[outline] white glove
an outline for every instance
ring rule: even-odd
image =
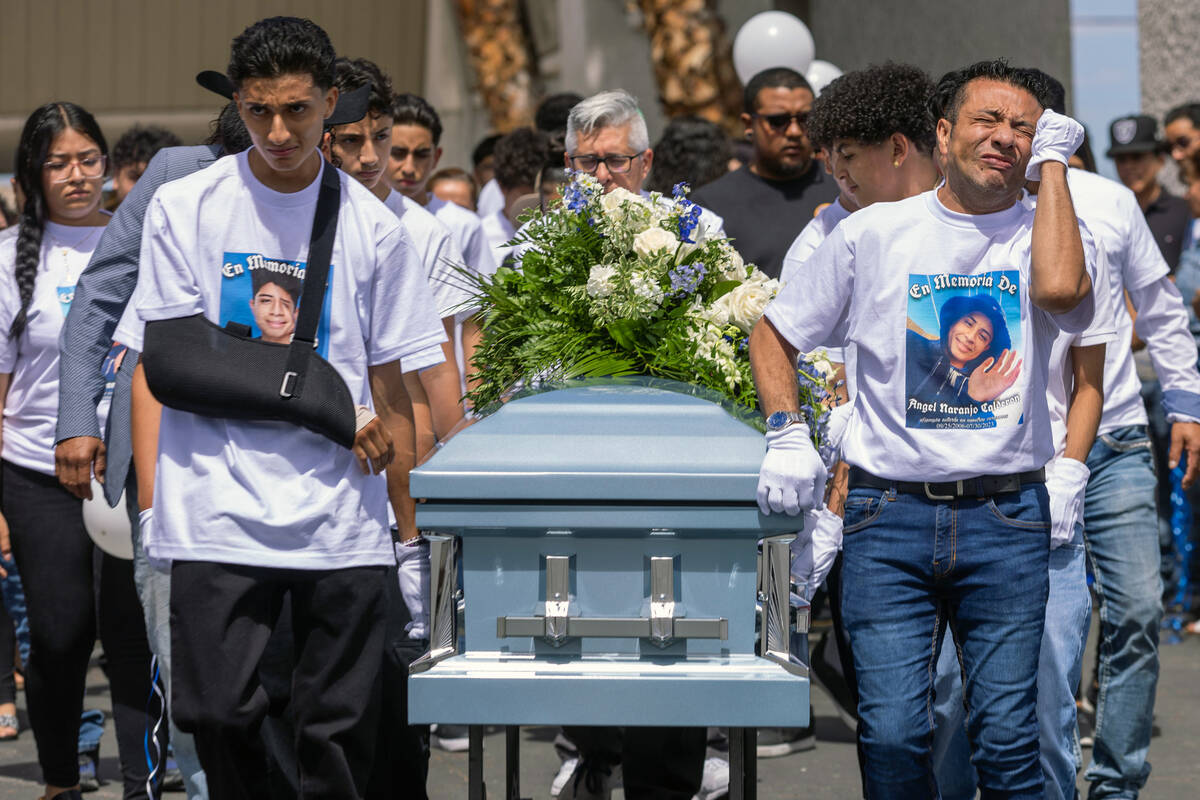
[[[768,431],[765,436],[767,448],[761,467],[757,491],[758,506],[763,514],[780,513],[796,516],[802,511],[813,508],[823,501],[827,472],[811,440],[808,426],[802,423],[794,423],[778,431]]]
[[[804,600],[810,601],[828,574],[841,548],[843,529],[843,519],[826,508],[805,512],[805,529],[797,535],[792,545],[791,577],[796,584],[803,587]]]
[[[840,449],[842,440],[847,429],[852,409],[852,403],[844,403],[831,409],[828,413],[826,434],[830,444],[833,448]]]
[[[1057,457],[1046,464],[1046,488],[1049,496],[1051,523],[1051,549],[1055,549],[1071,541],[1074,537],[1076,523],[1082,521],[1085,491],[1091,472],[1085,464],[1077,460],[1065,457]]]
[[[422,537],[417,537],[406,542],[394,544],[398,567],[398,576],[402,597],[410,613],[411,619],[406,628],[409,639],[423,639],[428,638],[431,566],[428,542]]]
[[[1026,179],[1032,181],[1041,181],[1041,163],[1048,161],[1056,161],[1065,165],[1081,144],[1084,134],[1084,127],[1074,119],[1047,108],[1043,112],[1037,123],[1032,143],[1031,156],[1026,169]]]

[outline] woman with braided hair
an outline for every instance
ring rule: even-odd
[[[101,208],[108,146],[93,116],[77,105],[59,101],[37,108],[26,121],[17,150],[16,178],[25,200],[17,235],[0,242],[0,452],[0,511],[0,553],[14,558],[24,583],[31,637],[26,686],[29,713],[43,773],[46,800],[78,798],[80,758],[77,747],[87,668],[98,628],[107,655],[126,798],[146,796],[146,762],[141,745],[146,723],[145,702],[151,691],[150,657],[130,563],[96,551],[84,528],[81,501],[62,487],[55,476],[54,447],[58,405],[58,338],[74,294],[75,284],[98,244],[110,215]]]

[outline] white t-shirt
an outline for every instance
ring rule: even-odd
[[[946,209],[933,191],[898,202],[875,204],[844,219],[804,265],[805,280],[788,283],[766,310],[766,315],[791,345],[804,353],[839,337],[857,345],[856,399],[843,444],[844,460],[883,478],[895,480],[952,480],[984,474],[1004,474],[1041,468],[1053,454],[1046,394],[1052,342],[1060,329],[1078,333],[1091,324],[1094,304],[1090,295],[1070,312],[1054,316],[1032,305],[1028,292],[1033,212],[1018,202],[1005,211],[986,215],[957,214]],[[998,359],[1006,349],[1014,351],[1023,363],[1012,386],[982,391],[968,382],[989,358]],[[1088,273],[1095,273],[1095,254],[1089,235],[1083,236]]]
[[[503,209],[481,217],[482,229],[493,260],[497,267],[503,265],[504,259],[517,248],[506,245],[516,233],[516,229],[504,214]]]
[[[492,275],[496,270],[496,266],[483,231],[480,218],[468,210],[431,194],[425,209],[430,212],[449,228],[464,256],[466,265],[477,273],[483,275]]]
[[[1077,334],[1060,332],[1055,338],[1051,353],[1051,371],[1047,389],[1047,401],[1056,456],[1062,455],[1065,449],[1070,398],[1074,388],[1073,358],[1069,348],[1106,344],[1106,363],[1108,351],[1116,347],[1128,346],[1127,342],[1122,343],[1118,339],[1113,297],[1106,291],[1096,291],[1095,296],[1095,311],[1092,322],[1087,329]],[[1096,285],[1102,287],[1111,282],[1110,270],[1102,241],[1096,249]],[[1029,203],[1032,208],[1036,203],[1036,198],[1029,198]],[[1108,387],[1106,383],[1103,389],[1107,394]]]
[[[407,230],[425,270],[429,285],[436,302],[438,314],[442,319],[468,311],[471,295],[464,279],[456,269],[464,266],[463,254],[448,228],[423,206],[393,189],[384,202],[386,206],[393,211]]]
[[[352,452],[315,433],[288,423],[212,419],[168,408],[162,414],[156,479],[154,536],[144,544],[151,558],[201,560],[281,568],[326,569],[395,563],[387,521],[388,499],[384,477],[363,475]],[[275,297],[274,310],[284,304],[281,294],[300,291],[320,178],[299,192],[282,194],[263,186],[251,173],[247,152],[217,160],[211,167],[159,188],[146,211],[138,286],[133,303],[143,322],[202,314],[218,325],[233,320],[279,333],[278,321],[251,313],[250,298]],[[367,367],[410,358],[446,340],[417,252],[399,221],[362,185],[340,172],[341,201],[326,298],[318,328],[317,352],[338,369],[357,404],[372,406]],[[141,330],[121,332],[129,346],[142,349]]]
[[[478,216],[482,218],[498,211],[502,213],[505,205],[504,195],[496,179],[492,177],[481,189],[476,203]]]
[[[1138,377],[1130,344],[1133,326],[1125,301],[1125,291],[1134,293],[1169,275],[1169,269],[1132,191],[1117,182],[1080,169],[1069,169],[1068,180],[1077,216],[1084,220],[1104,253],[1108,268],[1108,287],[1117,330],[1117,341],[1107,348],[1104,375],[1104,410],[1099,429],[1100,434],[1131,425],[1146,425],[1148,420],[1140,394],[1141,382]],[[1200,391],[1200,379],[1195,370],[1196,357],[1193,345],[1189,357],[1184,360],[1190,375],[1180,375],[1179,383],[1193,391]],[[1149,342],[1155,333],[1148,332],[1142,337]]]
[[[11,463],[49,475],[55,474],[54,452],[59,390],[59,336],[75,293],[75,285],[101,238],[105,227],[78,227],[46,222],[33,294],[27,313],[27,325],[16,341],[7,334],[20,308],[20,298],[15,276],[17,231],[0,241],[0,373],[11,374],[10,386],[4,404],[2,457]],[[106,407],[99,410],[102,428]]]
[[[839,197],[833,202],[825,205],[807,224],[794,241],[785,255],[780,277],[781,282],[786,283],[794,278],[798,269],[830,234],[840,222],[850,216],[851,212],[842,205]]]
[[[803,274],[801,268],[803,264],[841,221],[847,218],[852,213],[841,204],[839,196],[833,203],[826,204],[808,223],[793,242],[785,256],[782,267],[780,280],[783,285]],[[853,370],[853,347],[847,347],[842,343],[830,343],[825,349],[828,358],[832,361],[846,365],[847,389],[850,398],[854,397]]]

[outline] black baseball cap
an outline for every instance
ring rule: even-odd
[[[326,127],[348,124],[361,120],[367,114],[371,85],[369,83],[357,89],[340,94],[333,113],[325,122]],[[223,73],[213,70],[204,70],[196,75],[196,82],[202,87],[232,101],[235,87],[232,81]]]
[[[1115,119],[1110,126],[1110,139],[1111,145],[1105,155],[1110,158],[1124,154],[1162,152],[1164,143],[1158,138],[1158,123],[1155,118],[1147,115],[1131,115]]]

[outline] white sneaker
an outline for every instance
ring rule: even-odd
[[[558,798],[562,790],[575,771],[579,763],[579,757],[572,757],[561,762],[560,767],[551,784],[550,793],[552,797]]]
[[[711,757],[704,761],[702,783],[699,791],[692,800],[716,800],[721,797],[727,797],[729,789],[729,765],[727,759]]]
[[[581,760],[566,781],[559,794],[559,800],[610,800],[612,796],[613,780],[613,769],[604,767],[597,768]]]

